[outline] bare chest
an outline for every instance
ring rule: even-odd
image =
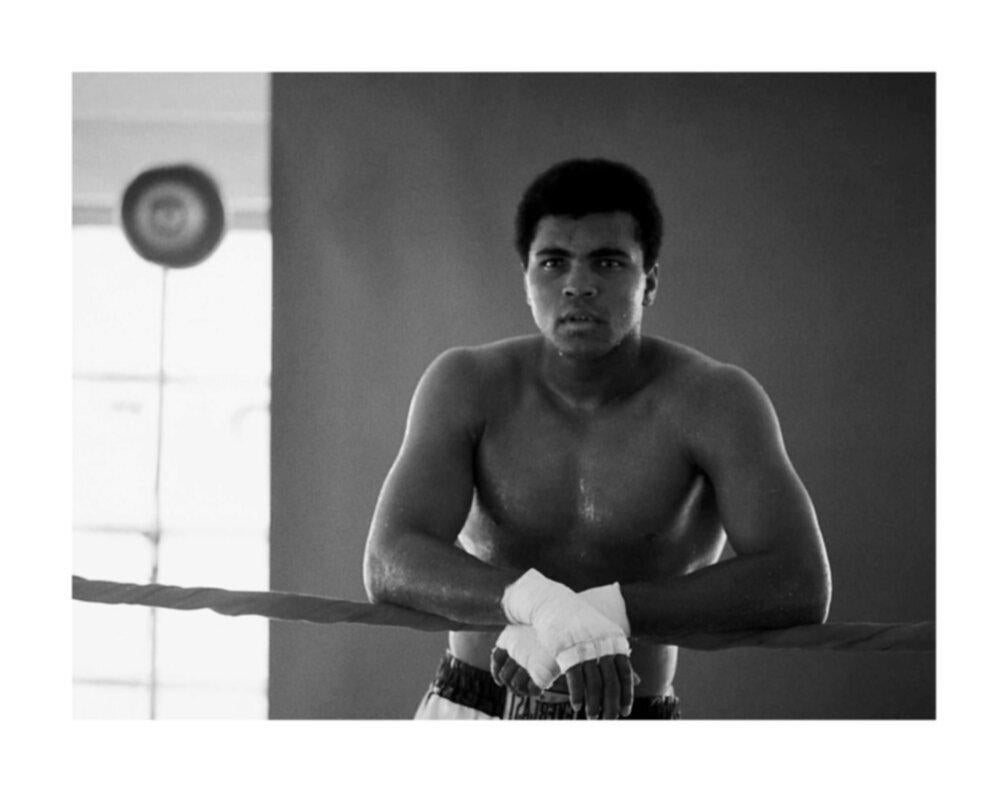
[[[551,409],[535,399],[515,405],[487,423],[475,460],[476,482],[473,507],[461,538],[463,545],[486,561],[520,567],[534,566],[574,584],[592,585],[596,576],[625,578],[649,575],[654,569],[687,568],[710,553],[712,542],[720,531],[710,483],[693,465],[666,410],[642,400],[616,409],[578,416]]]

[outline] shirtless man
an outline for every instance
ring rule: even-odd
[[[811,500],[787,457],[771,401],[750,375],[683,345],[641,334],[642,315],[656,297],[662,221],[648,181],[628,166],[602,160],[571,160],[550,168],[530,185],[518,209],[515,240],[524,268],[524,287],[538,334],[444,352],[424,372],[411,403],[404,441],[379,496],[365,553],[364,578],[369,597],[487,627],[486,632],[451,632],[449,650],[416,717],[449,718],[677,717],[673,686],[678,649],[646,640],[684,628],[719,630],[773,628],[825,621],[831,594],[830,569]],[[726,538],[737,555],[718,563]]]

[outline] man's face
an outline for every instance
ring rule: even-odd
[[[636,238],[636,224],[631,215],[625,212],[591,214],[578,217],[547,215],[540,220],[530,247],[525,278],[526,295],[535,321],[542,334],[564,355],[591,358],[602,356],[631,336],[639,336],[644,306],[652,303],[657,283],[657,264],[648,274],[644,273],[642,248]]]

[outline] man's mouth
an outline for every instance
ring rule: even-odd
[[[603,322],[600,318],[590,313],[584,312],[572,312],[562,316],[559,323],[576,325],[593,324]]]

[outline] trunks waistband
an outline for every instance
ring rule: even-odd
[[[505,719],[585,719],[584,712],[575,713],[566,699],[544,701],[516,695],[495,683],[490,672],[473,666],[446,652],[439,665],[430,692],[455,703],[478,710],[493,717]],[[681,719],[679,698],[673,695],[635,698],[629,719]]]
[[[430,687],[430,692],[460,705],[481,711],[493,717],[502,717],[505,707],[506,689],[497,685],[489,672],[467,664],[446,651],[437,669],[434,680]]]

